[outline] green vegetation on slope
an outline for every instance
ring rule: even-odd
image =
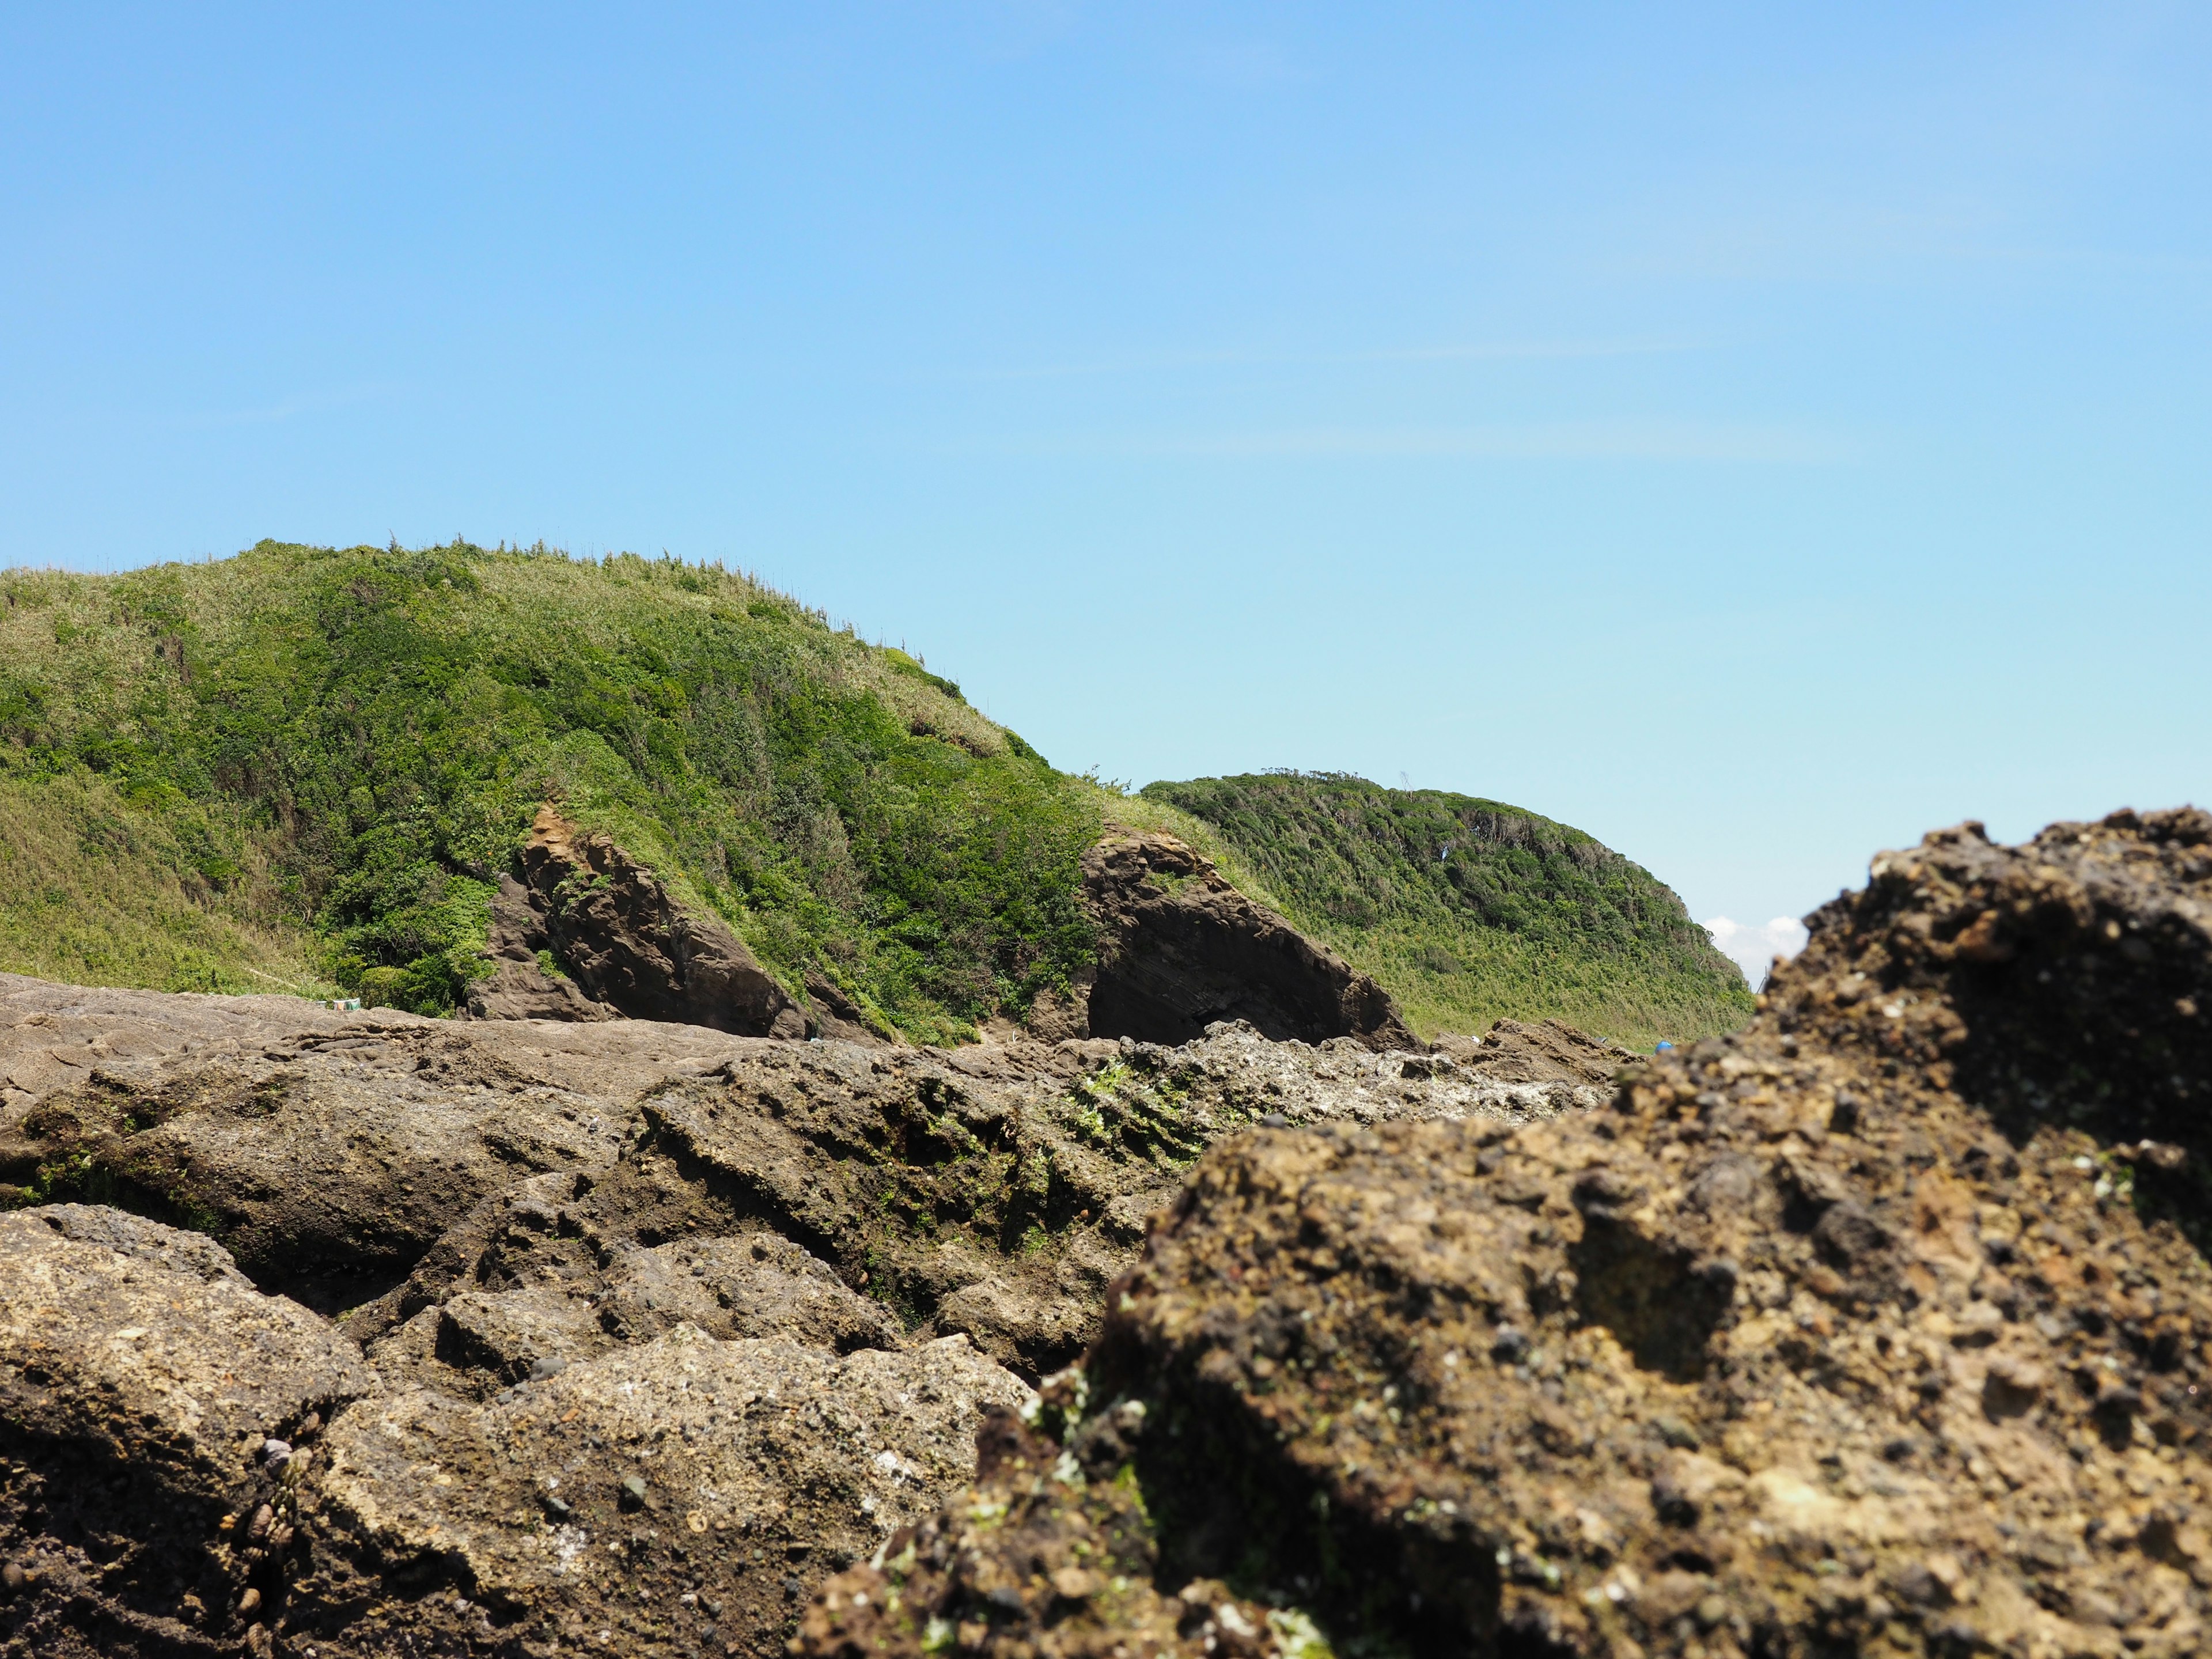
[[[1107,815],[1191,838],[1237,883],[1376,975],[1425,1033],[1553,1013],[1622,1039],[1691,1036],[1736,1024],[1750,1008],[1741,981],[1664,886],[1579,832],[1492,801],[1286,774],[1155,786],[1130,799],[1056,772],[915,658],[832,630],[822,617],[741,576],[672,562],[451,547],[331,550],[264,543],[233,559],[104,577],[14,570],[0,577],[0,968],[64,980],[178,989],[358,991],[431,1013],[453,1008],[481,971],[490,896],[541,799],[614,838],[661,874],[680,902],[718,911],[793,990],[812,968],[918,1041],[955,1041],[1080,969],[1094,945],[1079,893],[1079,857]]]
[[[873,648],[779,594],[724,571],[622,555],[600,562],[473,547],[324,549],[264,543],[231,560],[100,577],[16,570],[0,574],[0,967],[88,982],[244,990],[325,976],[350,988],[376,968],[398,1003],[431,1012],[451,1008],[480,970],[492,886],[544,799],[653,866],[683,902],[712,907],[793,987],[811,965],[918,1040],[954,1040],[997,1009],[1019,1010],[1087,959],[1094,932],[1078,896],[1079,855],[1100,826],[1095,794],[966,706],[957,688],[902,653]]]
[[[191,824],[173,823],[134,806],[98,775],[59,775],[34,780],[0,772],[0,968],[62,981],[240,994],[292,992],[331,997],[340,989],[318,971],[313,943],[274,905],[272,884],[240,862],[253,856],[247,837],[228,836],[230,854],[213,856]],[[232,902],[211,906],[203,866],[221,860],[238,872],[226,879]]]
[[[1387,986],[1417,1032],[1481,1031],[1496,1018],[1561,1018],[1588,1031],[1638,1045],[1729,1030],[1750,1017],[1753,1000],[1736,967],[1716,949],[1671,889],[1583,832],[1498,802],[1437,791],[1392,791],[1347,775],[1271,774],[1151,784],[1135,799],[1173,809],[1203,824],[1228,854],[1224,872]]]

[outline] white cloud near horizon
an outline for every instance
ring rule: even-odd
[[[1755,991],[1762,988],[1774,956],[1794,957],[1807,943],[1808,931],[1796,919],[1786,916],[1775,917],[1763,925],[1740,923],[1723,915],[1702,923],[1718,949],[1742,967],[1747,981]]]

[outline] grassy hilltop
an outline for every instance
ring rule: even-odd
[[[662,875],[680,902],[715,910],[789,986],[816,968],[916,1041],[956,1042],[1081,969],[1096,948],[1079,890],[1079,858],[1109,816],[1177,830],[1221,858],[1226,874],[1376,974],[1424,1032],[1557,1013],[1613,1036],[1685,1036],[1739,1024],[1749,997],[1665,888],[1578,832],[1495,805],[1337,780],[1256,778],[1159,786],[1127,800],[1057,770],[911,656],[869,645],[784,596],[723,570],[621,555],[602,561],[470,546],[334,550],[264,542],[232,559],[106,576],[0,571],[0,969],[82,983],[331,994],[374,976],[387,999],[428,1013],[449,1011],[483,969],[490,894],[542,799],[613,837]]]
[[[0,965],[64,980],[234,990],[354,985],[374,965],[404,970],[397,1001],[430,1012],[451,1008],[479,960],[493,881],[543,799],[612,834],[690,902],[720,911],[771,969],[793,980],[813,964],[919,1039],[953,1040],[996,1007],[1018,1008],[1088,959],[1092,930],[1077,896],[1078,859],[1098,829],[1096,793],[966,706],[957,688],[902,653],[872,647],[781,595],[723,571],[622,556],[601,562],[471,547],[337,550],[264,543],[233,559],[104,577],[9,571],[0,587]]]
[[[1416,1032],[1480,1031],[1498,1017],[1555,1014],[1590,1032],[1638,1043],[1730,1030],[1750,1017],[1753,1000],[1735,965],[1719,952],[1673,891],[1641,868],[1580,831],[1510,805],[1442,791],[1391,791],[1352,775],[1273,774],[1151,784],[1141,797],[1189,815],[1212,833],[1224,861],[1301,927],[1389,988]]]

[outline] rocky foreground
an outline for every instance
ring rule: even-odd
[[[1158,1223],[1081,1366],[1049,1381],[1034,1424],[994,1417],[977,1484],[830,1583],[808,1610],[799,1651],[811,1655],[1212,1655],[1316,1651],[1316,1626],[1357,1650],[1529,1655],[2198,1654],[2212,1650],[2212,1285],[2203,1255],[2212,1062],[2212,815],[2185,811],[2057,826],[2023,848],[1992,847],[1972,824],[1876,861],[1871,887],[1828,907],[1747,1031],[1634,1068],[1607,1108],[1519,1125],[1478,1118],[1311,1125],[1236,1138],[1211,1151]]]
[[[2212,815],[2185,811],[2060,826],[2014,849],[1966,827],[1877,860],[1870,887],[1828,908],[1746,1032],[1638,1064],[1553,1028],[1426,1052],[1272,1041],[1233,1023],[1175,1048],[1095,1037],[935,1051],[765,1039],[648,1021],[462,1023],[0,981],[0,1175],[16,1208],[0,1233],[0,1629],[16,1654],[1309,1656],[1316,1654],[2183,1656],[2212,1650],[2212,1289],[2203,1255],[2212,1091]]]
[[[1255,1125],[1475,1116],[1506,1122],[1592,1109],[1620,1056],[1559,1030],[1508,1028],[1453,1055],[1268,1040],[1234,1022],[1176,1048],[1097,1037],[940,1051],[757,1037],[644,1019],[444,1021],[263,999],[93,990],[0,975],[0,1640],[10,1654],[780,1653],[814,1589],[975,1478],[976,1433],[989,1410],[1030,1408],[1036,1378],[1077,1358],[1097,1334],[1107,1290],[1205,1146]]]

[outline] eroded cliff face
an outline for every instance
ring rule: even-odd
[[[743,1035],[801,1037],[810,1035],[805,1014],[720,919],[677,905],[659,878],[604,834],[583,832],[548,805],[541,807],[520,855],[520,879],[502,878],[494,906],[492,950],[497,967],[471,997],[471,1011],[483,1017],[595,1018],[614,1015],[701,1025]],[[549,949],[570,978],[559,981],[536,965],[538,950]]]
[[[1195,1040],[1215,1021],[1242,1020],[1272,1039],[1317,1042],[1346,1036],[1376,1050],[1420,1048],[1382,987],[1231,886],[1209,861],[1174,836],[1112,830],[1084,858],[1085,893],[1102,933],[1096,980],[1087,988],[1086,1028],[1091,1034],[1172,1044]]]
[[[1083,1365],[1048,1382],[1042,1419],[1065,1454],[1041,1450],[830,1583],[808,1613],[802,1651],[821,1655],[1047,1651],[1178,1653],[1299,1650],[1282,1620],[1308,1613],[1339,1639],[1440,1655],[2200,1654],[2212,1638],[2212,1279],[2193,1237],[2205,1220],[2203,1112],[2212,1077],[2212,816],[2181,811],[2056,826],[2024,848],[1993,848],[1973,825],[1876,861],[1874,884],[1818,915],[1810,948],[1778,976],[1750,1030],[1638,1067],[1605,1109],[1517,1126],[1474,1120],[1262,1129],[1215,1147],[1154,1229]],[[1158,1559],[1136,1593],[1075,1582],[1103,1528],[1116,1559]],[[1141,1491],[1147,1522],[1122,1517],[1113,1492]]]
[[[1281,918],[1235,890],[1202,856],[1174,836],[1112,830],[1083,860],[1084,899],[1100,930],[1097,963],[1063,994],[1050,991],[1000,1034],[1047,1040],[1125,1036],[1169,1047],[1198,1040],[1213,1023],[1243,1021],[1270,1039],[1318,1042],[1346,1036],[1375,1051],[1420,1048],[1385,991]],[[685,1022],[746,1035],[830,1037],[879,1046],[898,1042],[820,971],[807,975],[804,1008],[793,1000],[719,918],[678,907],[658,878],[605,835],[581,832],[550,805],[541,808],[516,874],[502,874],[493,905],[489,948],[495,969],[471,988],[468,1007],[478,1018],[595,1021],[622,1017]]]

